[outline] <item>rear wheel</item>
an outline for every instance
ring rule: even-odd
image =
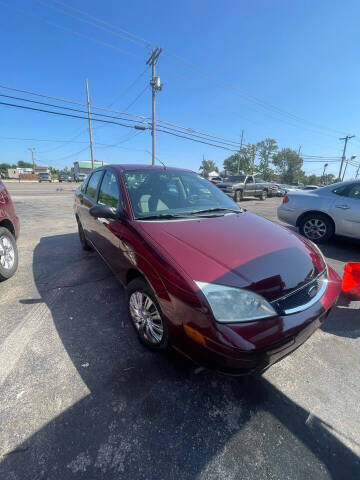
[[[5,280],[13,276],[17,269],[18,265],[18,252],[16,243],[15,239],[11,233],[7,228],[0,227],[0,281]]]
[[[267,199],[268,194],[266,190],[264,190],[261,193],[260,198],[263,202],[264,201]]]
[[[300,221],[299,226],[299,230],[301,234],[312,241],[316,243],[324,243],[330,240],[334,233],[334,227],[332,221],[325,215],[315,213],[307,215]]]
[[[145,280],[137,278],[129,283],[127,290],[127,305],[129,317],[138,335],[141,342],[150,349],[160,351],[167,350],[169,346],[169,335],[166,322],[163,316],[159,305],[152,290]]]
[[[234,201],[237,202],[237,203],[242,201],[243,199],[243,191],[241,190],[237,190],[234,195]]]
[[[93,249],[86,239],[84,231],[81,223],[77,216],[76,218],[78,226],[78,230],[79,238],[82,248],[86,251],[92,251]]]

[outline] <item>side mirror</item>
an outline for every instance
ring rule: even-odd
[[[114,209],[114,208],[107,205],[95,205],[89,209],[89,214],[95,218],[103,218],[116,220],[121,218],[121,213],[117,210]]]

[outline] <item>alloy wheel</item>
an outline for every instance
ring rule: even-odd
[[[162,319],[158,310],[154,302],[145,292],[136,291],[131,294],[129,301],[130,313],[136,329],[147,341],[155,345],[160,344],[163,338],[164,330]]]
[[[3,268],[7,270],[11,270],[13,268],[15,261],[15,253],[14,248],[10,240],[7,236],[1,236],[0,239],[0,263]]]
[[[318,240],[322,238],[326,235],[327,231],[327,227],[323,220],[317,218],[313,218],[306,221],[303,228],[305,234],[309,239],[314,240]]]

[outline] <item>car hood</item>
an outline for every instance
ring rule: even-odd
[[[248,212],[237,214],[230,214],[223,216],[181,221],[142,221],[137,224],[150,236],[154,244],[168,255],[177,265],[180,271],[184,271],[193,280],[250,289],[262,295],[269,300],[274,300],[307,282],[326,267],[322,256],[313,244],[297,234],[287,229]]]

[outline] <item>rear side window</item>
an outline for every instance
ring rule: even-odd
[[[352,198],[360,200],[360,184],[355,184],[351,186],[350,186],[347,192],[346,196],[350,198]]]
[[[333,190],[333,194],[334,193],[341,196],[345,196],[348,189],[348,185],[343,186],[337,187],[337,188]]]
[[[98,203],[108,205],[116,209],[118,206],[120,194],[118,185],[116,177],[114,173],[110,171],[106,171],[102,181],[99,193]]]
[[[97,188],[103,173],[102,169],[101,171],[94,172],[91,176],[87,185],[86,192],[87,195],[92,198],[95,199]]]

